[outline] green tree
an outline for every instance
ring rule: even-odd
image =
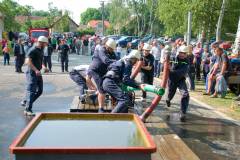
[[[94,8],[88,8],[86,11],[81,14],[81,22],[82,24],[86,24],[91,20],[100,20],[102,19],[102,15],[100,11],[98,9]]]
[[[106,3],[108,4],[105,4],[104,11],[104,19],[109,21],[110,13],[110,3]],[[102,7],[98,8],[99,11],[102,15],[102,8],[100,8]]]
[[[238,22],[240,14],[240,1],[238,0],[228,0],[226,6],[225,13],[224,13],[225,15],[223,19],[222,30],[222,35],[223,39],[232,40],[232,37],[228,37],[226,33],[233,33],[235,34],[237,30]]]
[[[158,11],[158,18],[164,25],[165,30],[165,34],[169,35],[182,34],[182,35],[186,32],[187,22],[187,15],[188,11],[191,11],[193,16],[192,21],[192,31],[195,36],[200,33],[204,33],[209,40],[211,37],[215,37],[216,31],[216,27],[222,3],[222,0],[177,0],[179,1],[171,0],[159,0]],[[240,0],[227,0],[222,26],[222,31],[221,33],[223,37],[226,37],[225,33],[235,33],[239,15],[240,15]]]
[[[109,26],[111,27],[107,28],[106,33],[109,35],[113,35],[115,32],[113,26]]]
[[[15,21],[15,17],[18,13],[18,10],[17,10],[19,6],[19,4],[11,0],[2,0],[4,1],[0,2],[0,10],[4,15],[7,18],[4,18],[4,23],[5,31],[17,31],[20,27],[20,25]]]
[[[38,10],[33,10],[31,14],[32,16],[36,16],[45,17],[50,16],[50,13],[48,11]]]
[[[128,24],[131,19],[131,16],[129,8],[127,6],[126,2],[123,0],[112,0],[110,4],[109,5],[109,11],[110,15],[109,19],[112,26],[114,26],[116,31],[120,34],[123,33],[120,31],[124,31],[121,29]]]
[[[78,34],[80,37],[84,35],[94,35],[95,33],[94,29],[90,28],[86,28],[88,29],[80,30],[78,33]]]
[[[50,16],[54,17],[58,17],[63,15],[62,12],[62,10],[60,10],[55,6],[53,6],[53,2],[49,2],[51,3],[48,3],[48,9]]]
[[[32,27],[35,28],[45,28],[49,27],[50,24],[49,24],[47,19],[42,19],[44,20],[33,20],[32,23]]]
[[[109,19],[111,24],[113,25],[115,30],[120,34],[124,34],[128,33],[130,35],[140,35],[138,36],[149,34],[159,34],[162,29],[162,25],[160,21],[158,19],[158,13],[157,15],[158,8],[158,4],[159,6],[158,0],[111,0],[109,4],[108,5],[107,4],[110,15]]]

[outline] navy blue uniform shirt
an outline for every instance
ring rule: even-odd
[[[112,63],[116,61],[116,57],[115,53],[110,53],[105,49],[107,48],[103,48],[103,49],[98,51],[98,50],[94,52],[94,55],[93,56],[91,65],[89,67],[88,74],[91,74],[91,71],[93,71],[97,73],[101,76],[104,76],[105,75],[107,71],[107,67]]]
[[[188,74],[189,68],[189,64],[188,59],[180,60],[178,58],[176,62],[178,63],[174,63],[171,70],[170,69],[169,79],[172,81],[177,82],[183,79],[185,79],[187,72]]]
[[[132,69],[133,65],[128,61],[118,60],[120,61],[117,61],[113,63],[108,67],[108,71],[113,71],[115,74],[115,78],[116,76],[115,81],[118,83],[122,83],[128,86],[135,87],[133,88],[138,88],[139,86],[134,80],[130,78],[132,71]]]

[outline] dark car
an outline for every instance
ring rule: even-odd
[[[153,38],[155,38],[153,36],[149,35],[148,35],[144,37],[140,40],[143,41],[145,43],[146,43]]]
[[[230,59],[231,68],[229,72],[228,70],[229,74],[227,80],[227,82],[229,89],[233,92],[238,95],[239,93],[240,95],[240,61],[236,58],[234,59]]]
[[[142,40],[140,39],[134,39],[131,43],[132,49],[137,49],[140,41]]]
[[[133,41],[132,40],[139,38],[136,36],[124,36],[120,38],[117,42],[117,44],[121,46],[123,48],[124,48],[128,45],[126,44]]]
[[[121,37],[118,35],[110,35],[106,37],[112,39],[116,41],[120,39]]]

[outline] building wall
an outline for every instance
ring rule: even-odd
[[[78,30],[78,26],[75,25],[77,24],[75,24],[71,21],[70,20],[69,26],[70,32],[76,32]]]
[[[62,24],[62,20],[58,21],[60,22],[55,23],[53,27],[51,28],[52,32],[63,32],[64,29],[63,28],[64,26]],[[69,32],[74,32],[78,30],[78,26],[70,20],[69,21]]]

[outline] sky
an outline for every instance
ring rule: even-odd
[[[75,22],[79,24],[80,20],[80,14],[86,10],[88,8],[99,8],[100,6],[100,0],[14,0],[17,2],[21,5],[28,5],[33,6],[34,9],[39,10],[48,10],[48,4],[49,2],[53,2],[53,6],[55,6],[59,9],[65,10],[69,10],[71,12],[70,16]],[[105,1],[106,3],[106,0]]]

